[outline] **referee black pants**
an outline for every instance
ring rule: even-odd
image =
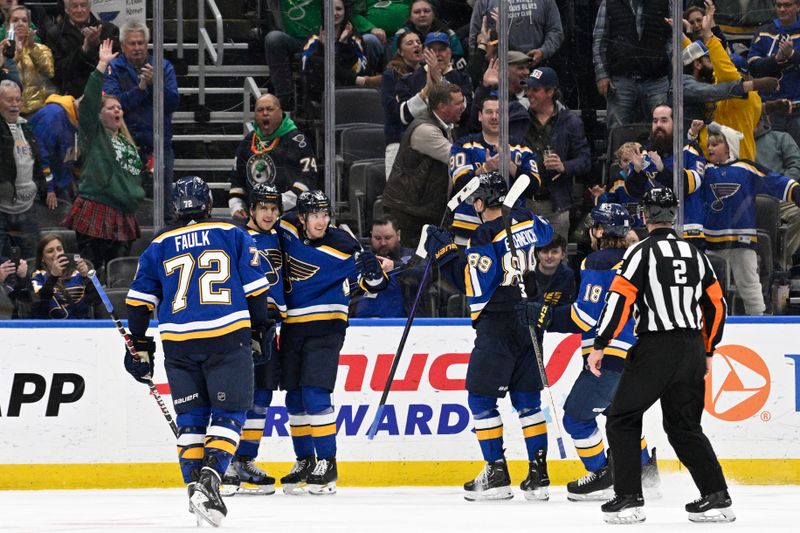
[[[616,394],[609,409],[606,427],[610,447],[613,452],[614,485],[616,494],[638,494],[642,492],[640,438],[642,434],[642,419],[645,411],[660,399],[665,432],[680,461],[685,465],[702,495],[728,488],[723,473],[709,440],[704,434],[700,423],[704,406],[706,361],[703,340],[699,331],[691,330],[644,333],[629,352]]]

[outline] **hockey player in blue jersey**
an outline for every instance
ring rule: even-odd
[[[528,500],[545,500],[549,498],[549,480],[546,467],[547,429],[540,398],[542,386],[528,328],[521,326],[514,317],[514,306],[521,298],[501,215],[501,206],[509,188],[499,172],[480,174],[480,186],[469,199],[482,222],[472,234],[464,256],[460,255],[448,232],[443,229],[428,227],[425,249],[435,257],[443,275],[467,295],[476,338],[467,371],[466,384],[468,404],[474,420],[476,435],[486,464],[478,476],[464,485],[466,499],[470,501],[508,499],[513,497],[503,444],[503,423],[497,408],[497,401],[509,392],[512,404],[518,413],[529,459],[529,474],[520,486]],[[531,280],[535,264],[535,247],[547,244],[552,239],[552,227],[546,222],[526,209],[514,209],[511,213],[513,234],[519,253],[524,255],[523,271]]]
[[[449,172],[452,184],[451,191],[459,191],[475,175],[495,171],[499,169],[499,124],[500,118],[498,97],[493,94],[483,101],[478,116],[481,126],[481,132],[468,135],[458,140],[452,145],[449,166]],[[510,155],[509,174],[512,183],[520,175],[525,174],[531,178],[531,186],[527,192],[530,196],[537,191],[541,182],[534,152],[524,140],[511,139],[509,146]],[[462,203],[455,209],[452,226],[456,244],[463,247],[473,232],[482,222],[471,204]],[[520,198],[520,206],[524,205],[524,198]]]
[[[757,194],[766,194],[783,201],[791,201],[800,206],[800,184],[791,178],[772,172],[751,161],[739,159],[739,143],[742,137],[741,132],[712,122],[708,127],[708,140],[709,162],[703,187],[703,194],[705,213],[705,237],[708,252],[725,258],[731,267],[737,290],[744,303],[746,314],[751,315],[763,315],[766,308],[758,271],[756,211],[755,199]]]
[[[584,261],[581,268],[581,281],[576,301],[571,305],[548,307],[539,302],[530,302],[518,305],[518,315],[523,325],[532,324],[550,331],[570,333],[582,333],[582,354],[584,358],[584,366],[565,402],[563,423],[566,430],[572,437],[578,455],[589,474],[567,484],[567,498],[572,501],[589,500],[605,500],[610,495],[605,492],[613,485],[612,474],[596,419],[611,403],[629,349],[635,341],[633,317],[626,323],[622,331],[605,351],[604,370],[608,370],[598,379],[585,368],[585,359],[592,349],[597,323],[605,301],[606,294],[627,247],[626,237],[632,225],[627,208],[615,203],[603,203],[591,210],[588,229],[593,251]],[[658,473],[655,458],[655,449],[649,454],[646,441],[642,438],[643,485],[653,489],[658,483]]]
[[[189,493],[191,511],[216,527],[228,512],[219,492],[219,483],[236,450],[246,413],[253,400],[253,344],[257,344],[263,356],[269,357],[271,340],[268,336],[266,293],[269,283],[261,271],[259,255],[251,237],[232,223],[207,219],[213,206],[209,188],[199,177],[189,176],[178,180],[174,186],[173,203],[179,224],[158,234],[140,257],[137,272],[126,299],[132,340],[139,358],[135,359],[126,351],[125,368],[139,381],[152,377],[155,345],[153,338],[146,336],[151,312],[156,309],[165,359],[164,364],[177,416],[179,465]]]
[[[272,346],[273,358],[256,358],[254,366],[254,392],[253,405],[247,412],[239,444],[235,456],[223,478],[221,491],[223,495],[240,493],[251,494],[274,494],[275,479],[260,468],[255,463],[265,426],[267,410],[270,406],[274,391],[278,389],[280,372],[276,338]],[[261,258],[261,269],[270,285],[267,295],[268,315],[271,324],[276,324],[287,316],[282,279],[282,257],[278,232],[275,227],[279,220],[282,210],[281,194],[275,186],[262,183],[254,186],[249,197],[249,219],[245,228],[254,241]]]
[[[335,494],[338,476],[336,461],[336,415],[331,396],[336,380],[340,350],[343,345],[347,326],[351,283],[356,283],[365,291],[378,292],[386,288],[388,281],[374,253],[362,250],[357,241],[347,232],[331,225],[331,206],[329,198],[320,190],[303,192],[298,198],[297,213],[286,213],[280,223],[281,247],[285,257],[284,276],[287,313],[281,332],[281,387],[286,390],[286,402],[296,462],[289,474],[280,479],[286,494],[304,493],[304,487],[312,494]]]

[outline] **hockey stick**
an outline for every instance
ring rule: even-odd
[[[140,359],[135,350],[132,340],[119,319],[115,314],[113,306],[101,284],[94,270],[90,270],[88,275],[115,325],[118,331],[124,340],[128,351],[135,360]],[[163,415],[175,436],[178,437],[178,428],[170,412],[152,380],[148,379],[146,382]]]
[[[400,342],[394,356],[391,368],[373,421],[368,430],[368,440],[374,439],[379,424],[382,417],[389,392],[416,312],[417,307],[423,294],[426,282],[430,274],[434,258],[433,254],[427,255],[425,248],[425,239],[421,238],[415,254],[424,259],[427,257],[420,283],[401,336]],[[439,227],[443,227],[450,214],[477,189],[480,183],[479,179],[476,175],[459,191],[448,202]],[[427,225],[423,229],[423,236],[426,231]]]
[[[522,175],[513,183],[501,207],[502,217],[511,256],[511,267],[516,270],[522,302],[526,304],[528,299],[519,258],[517,254],[517,248],[513,237],[511,225],[511,210],[516,201],[530,184],[530,178],[526,175]],[[555,406],[545,368],[542,350],[535,332],[534,326],[528,325],[529,334],[533,345],[536,359],[543,386],[550,403],[556,425],[556,439],[561,459],[566,458],[562,435],[561,424],[556,414]]]

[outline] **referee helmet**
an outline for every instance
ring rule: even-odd
[[[677,210],[679,202],[673,191],[667,187],[652,188],[644,194],[639,204],[639,210],[644,213],[647,223],[651,223],[655,224],[660,223],[673,223],[677,215]]]

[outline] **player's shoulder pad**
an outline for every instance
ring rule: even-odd
[[[492,243],[498,234],[505,231],[501,217],[497,219],[483,223],[476,228],[470,237],[469,246],[472,247],[481,246]]]

